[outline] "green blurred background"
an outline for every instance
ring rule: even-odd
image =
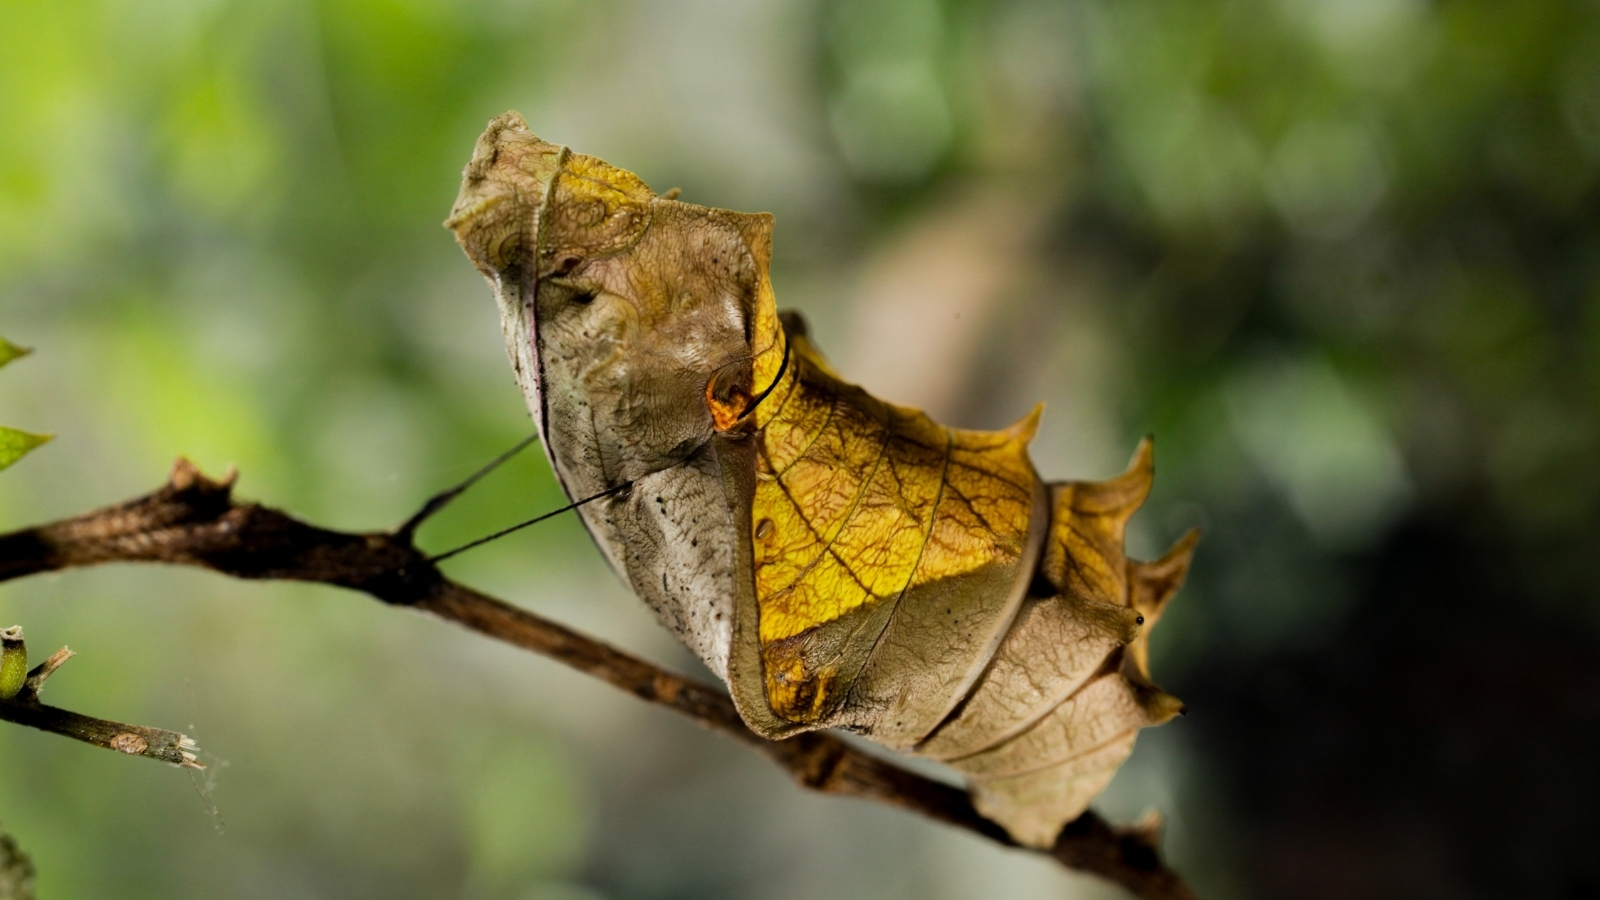
[[[1034,458],[1046,477],[1101,477],[1119,471],[1140,434],[1157,435],[1158,485],[1129,540],[1147,558],[1193,524],[1206,529],[1193,578],[1156,635],[1154,670],[1192,714],[1145,737],[1098,807],[1115,818],[1165,810],[1170,855],[1205,897],[1600,897],[1600,464],[1600,8],[1593,3],[1388,0],[487,0],[109,0],[0,0],[0,333],[39,352],[0,373],[0,422],[59,436],[0,478],[0,530],[65,515],[152,489],[179,453],[215,474],[237,463],[241,492],[334,527],[384,528],[530,431],[486,288],[441,226],[475,136],[493,114],[517,108],[540,135],[623,166],[693,202],[777,214],[775,284],[847,377],[953,424],[994,428],[1047,401]],[[204,778],[9,726],[0,728],[0,822],[35,856],[42,898],[1021,898],[1118,896],[1100,883],[882,808],[804,795],[747,751],[549,663],[331,588],[231,582],[199,572],[112,568],[0,586],[0,625],[23,623],[37,654],[67,643],[82,655],[50,683],[51,701],[92,714],[189,731],[207,752]],[[575,521],[548,523],[452,562],[462,579],[684,670],[695,665],[616,582]],[[559,503],[544,461],[529,452],[424,530],[424,545],[441,549]]]

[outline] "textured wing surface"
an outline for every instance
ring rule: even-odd
[[[1107,481],[1042,485],[1026,455],[1038,411],[1003,432],[946,429],[918,411],[886,404],[841,380],[813,350],[797,318],[781,322],[768,277],[772,217],[709,209],[657,197],[633,174],[536,138],[513,112],[493,120],[475,149],[448,224],[497,294],[513,366],[564,490],[577,499],[632,480],[633,491],[584,507],[582,517],[609,558],[670,628],[727,681],[744,721],[769,738],[835,725],[947,763],[968,776],[978,808],[1026,844],[1045,845],[1098,794],[1133,747],[1137,732],[1182,710],[1148,678],[1148,634],[1187,572],[1194,534],[1153,563],[1125,559],[1125,524],[1147,495],[1152,475],[1149,444],[1142,444],[1128,472]]]
[[[961,709],[917,748],[919,753],[945,761],[970,777],[980,811],[1002,823],[1019,840],[1041,846],[1050,844],[1062,826],[1083,811],[1131,751],[1138,729],[1167,721],[1182,710],[1182,703],[1152,684],[1146,667],[1148,634],[1168,600],[1182,583],[1197,535],[1191,532],[1160,560],[1146,563],[1126,559],[1122,551],[1126,523],[1147,496],[1153,473],[1150,443],[1142,442],[1127,473],[1107,481],[1053,485],[1050,534],[1030,596],[987,671]]]
[[[850,725],[883,741],[896,720],[918,734],[888,743],[910,744],[936,725],[994,637],[1009,623],[1012,588],[1018,581],[1034,515],[1037,479],[1025,453],[1036,419],[1033,415],[1006,432],[984,433],[944,428],[920,412],[883,403],[833,375],[802,334],[792,334],[790,365],[767,403],[759,443],[753,522],[756,591],[768,703],[778,716],[797,723]]]

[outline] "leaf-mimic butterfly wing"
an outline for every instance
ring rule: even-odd
[[[478,143],[448,225],[496,293],[511,361],[557,476],[574,501],[631,483],[632,487],[582,506],[580,516],[615,569],[678,637],[725,680],[747,725],[770,739],[827,726],[846,728],[892,748],[944,761],[970,778],[977,807],[1026,844],[1044,846],[1099,793],[1131,750],[1138,729],[1170,719],[1182,705],[1154,685],[1147,670],[1147,634],[1184,578],[1196,535],[1190,534],[1161,560],[1143,564],[1123,556],[1124,525],[1147,495],[1153,473],[1149,441],[1142,443],[1128,472],[1106,482],[1043,483],[1026,455],[1040,410],[1001,432],[966,431],[937,424],[919,411],[884,403],[838,377],[812,345],[798,316],[778,313],[768,273],[772,217],[711,209],[656,196],[633,174],[534,137],[519,115],[496,118]]]

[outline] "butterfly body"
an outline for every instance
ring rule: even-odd
[[[822,727],[845,727],[893,748],[942,760],[970,776],[979,808],[1028,844],[1045,844],[1101,790],[1130,750],[1138,728],[1170,718],[1181,706],[1149,682],[1144,637],[1186,570],[1192,537],[1154,564],[1122,556],[1122,527],[1147,493],[1151,474],[1147,442],[1127,474],[1111,481],[1046,484],[1026,456],[1039,411],[1001,432],[971,432],[939,425],[920,412],[882,402],[838,377],[816,351],[797,316],[779,316],[768,276],[772,217],[710,209],[658,197],[630,173],[537,139],[515,113],[492,121],[469,162],[449,225],[496,293],[512,364],[557,477],[574,500],[632,485],[581,507],[583,521],[614,568],[665,624],[726,683],[747,725],[770,739]]]

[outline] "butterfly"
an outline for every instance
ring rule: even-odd
[[[748,727],[771,740],[821,728],[843,728],[898,751],[939,760],[967,777],[976,807],[1027,846],[1045,846],[1104,789],[1144,727],[1163,723],[1185,709],[1148,675],[1148,634],[1185,578],[1198,535],[1191,531],[1158,560],[1140,563],[1123,555],[1125,525],[1147,496],[1153,475],[1151,443],[1141,441],[1126,472],[1107,481],[1044,482],[1026,453],[1041,410],[996,433],[945,427],[919,411],[883,402],[839,376],[814,346],[799,315],[778,311],[769,275],[773,217],[697,206],[656,194],[632,173],[536,137],[516,112],[493,119],[475,147],[447,225],[495,293],[511,363],[554,472],[608,562],[671,631],[723,680]]]

